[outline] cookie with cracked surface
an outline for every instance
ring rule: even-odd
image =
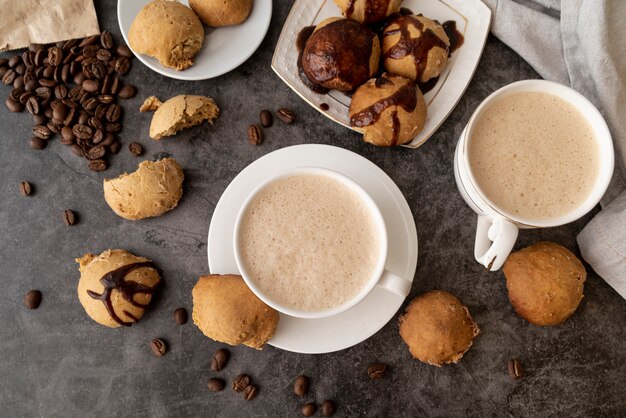
[[[202,123],[205,119],[211,124],[219,115],[219,109],[215,102],[210,97],[193,95],[180,95],[171,98],[159,106],[152,118],[149,134],[152,139],[159,140],[164,137],[172,136],[181,130]]]

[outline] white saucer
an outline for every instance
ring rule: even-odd
[[[316,166],[334,170],[351,178],[367,191],[379,207],[387,225],[389,240],[388,257],[386,269],[413,282],[416,269],[418,249],[417,232],[410,208],[401,192],[392,179],[373,163],[357,154],[341,148],[326,145],[306,144],[284,148],[263,156],[244,169],[227,187],[215,208],[208,235],[208,251],[209,267],[212,274],[229,274],[238,273],[233,248],[233,233],[235,221],[240,208],[247,196],[262,182],[268,178],[291,168],[307,166]],[[269,342],[272,346],[299,353],[325,353],[341,350],[360,343],[380,330],[396,313],[404,301],[403,297],[377,287],[360,303],[351,309],[334,317],[319,319],[302,319],[281,314],[280,320],[276,334]]]
[[[194,60],[194,65],[184,71],[179,71],[165,67],[154,58],[144,55],[134,53],[139,60],[154,71],[168,77],[183,80],[202,80],[216,77],[232,70],[244,62],[254,53],[261,43],[269,27],[272,13],[272,0],[255,0],[250,16],[242,24],[218,28],[209,28],[204,25],[205,33],[203,47]],[[128,32],[135,17],[138,13],[150,0],[118,0],[117,10],[120,29],[126,43],[130,47],[128,39]],[[188,0],[184,0],[180,2],[188,7]]]

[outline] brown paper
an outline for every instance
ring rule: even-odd
[[[9,50],[26,47],[31,43],[39,43],[44,44],[76,38],[80,38],[100,33],[93,0],[2,0],[3,5],[0,15],[0,51]]]

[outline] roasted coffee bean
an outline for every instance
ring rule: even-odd
[[[521,363],[518,359],[511,359],[507,364],[509,376],[513,379],[517,380],[518,379],[522,377],[523,373],[523,369]]]
[[[61,131],[61,127],[59,123],[55,122],[55,119],[52,119],[52,120],[48,122],[46,126],[50,129],[51,132],[56,134],[60,132]]]
[[[24,306],[29,309],[36,309],[40,306],[42,299],[42,295],[40,291],[38,290],[29,290],[24,297]]]
[[[57,66],[59,67],[56,67],[54,72],[53,74],[53,78],[56,84],[61,83],[63,82],[62,75],[62,70],[63,70],[62,66]]]
[[[244,391],[246,387],[250,384],[250,380],[251,381],[249,376],[245,374],[240,374],[233,380],[232,387],[233,391],[237,392],[239,393]]]
[[[7,97],[5,101],[6,107],[12,112],[22,112],[24,109],[24,105],[18,101],[14,100],[12,97],[8,96]]]
[[[210,366],[211,370],[215,371],[219,371],[223,370],[226,366],[228,362],[230,355],[229,351],[223,348],[220,348],[213,354]]]
[[[60,142],[65,145],[70,145],[75,143],[76,138],[72,130],[69,126],[65,126],[61,128],[61,140]]]
[[[100,40],[101,36],[102,35],[95,35],[84,38],[79,44],[79,47],[83,47],[89,45],[91,45],[96,43]]]
[[[11,57],[10,57],[8,61],[8,65],[10,68],[14,68],[15,67],[21,63],[21,58],[19,55],[15,55]]]
[[[93,44],[94,45],[88,45],[83,48],[82,53],[85,57],[91,58],[95,58],[97,51],[101,48],[97,45]]]
[[[108,106],[107,106],[103,104],[99,104],[96,108],[94,112],[94,116],[100,120],[105,119],[105,116]]]
[[[108,74],[107,70],[105,66],[101,61],[96,61],[98,62],[93,63],[90,68],[91,72],[96,79],[103,79]]]
[[[34,62],[36,66],[42,66],[44,60],[47,55],[47,51],[44,49],[40,49],[36,51]]]
[[[30,97],[27,102],[26,104],[26,108],[28,112],[32,115],[39,114],[40,109],[39,107],[39,103],[36,97]]]
[[[32,193],[32,187],[30,183],[26,181],[21,181],[19,185],[19,187],[21,195],[26,197],[31,195]]]
[[[288,124],[292,123],[295,119],[295,117],[294,113],[290,110],[286,108],[280,108],[282,109],[278,109],[277,114],[278,117],[284,122]]]
[[[102,145],[105,146],[109,147],[110,146],[116,141],[114,134],[108,133],[106,134],[105,134],[103,139],[101,142]]]
[[[98,160],[93,160],[89,162],[88,167],[91,171],[98,172],[105,171],[108,167],[106,161],[101,159],[96,159]]]
[[[33,72],[29,72],[27,71],[24,75],[24,81],[25,85],[29,82],[33,80],[35,80],[34,71]]]
[[[173,314],[174,321],[179,325],[183,325],[187,323],[188,319],[188,314],[186,309],[181,307],[176,309]]]
[[[24,75],[26,70],[26,66],[23,64],[18,64],[14,69],[17,75]]]
[[[43,67],[37,67],[35,71],[35,78],[37,78],[38,79],[43,77],[43,75],[45,68]]]
[[[69,70],[69,75],[71,75],[73,77],[80,73],[81,69],[81,65],[78,62],[74,61],[70,63]],[[69,81],[69,76],[68,79]]]
[[[144,151],[142,146],[140,143],[136,142],[131,142],[133,143],[129,144],[129,149],[132,154],[137,157],[142,155]]]
[[[116,49],[117,54],[120,56],[130,58],[133,56],[132,52],[129,47],[123,44],[119,44]]]
[[[113,39],[111,33],[108,31],[103,31],[100,36],[100,42],[103,48],[109,49],[113,48],[114,44],[113,43]]]
[[[19,87],[17,88],[13,88],[10,93],[9,96],[10,97],[14,100],[15,100],[19,101],[19,97],[25,92],[25,89],[23,87]]]
[[[244,390],[244,398],[245,400],[250,401],[256,398],[258,394],[258,390],[257,386],[253,385],[248,385]]]
[[[96,129],[91,139],[94,145],[98,144],[102,141],[104,137],[104,133],[102,129]]]
[[[90,126],[96,130],[101,130],[104,128],[103,124],[101,120],[94,116],[95,117],[90,117],[88,121],[89,126]]]
[[[57,47],[52,47],[48,49],[48,61],[50,65],[55,66],[62,64],[63,52],[61,48]]]
[[[85,74],[81,72],[78,72],[74,77],[73,82],[78,85],[82,85],[82,83],[86,78]]]
[[[92,128],[86,125],[82,124],[78,124],[73,126],[72,130],[74,134],[77,138],[83,139],[87,139],[91,137],[93,133],[93,132]]]
[[[0,58],[0,67],[8,67],[8,59],[6,58]]]
[[[17,74],[13,69],[8,69],[5,73],[2,78],[2,80],[3,84],[8,85],[12,84],[16,78]]]
[[[29,51],[24,51],[22,54],[22,60],[25,65],[28,66],[32,65],[31,54],[31,52]]]
[[[50,129],[43,125],[35,125],[32,129],[33,134],[37,137],[43,139],[48,139],[50,136]]]
[[[80,146],[76,144],[73,144],[71,147],[71,152],[77,156],[82,157],[82,150]]]
[[[296,395],[301,397],[307,394],[309,389],[310,383],[310,378],[304,375],[299,375],[296,379],[294,383],[293,390]]]
[[[109,106],[106,112],[106,119],[110,122],[117,122],[120,118],[122,110],[121,106],[118,106],[120,105],[114,103]]]
[[[167,346],[165,342],[161,339],[156,338],[158,339],[153,339],[150,344],[151,349],[154,355],[158,357],[161,357],[165,355],[167,351]]]
[[[39,84],[44,87],[50,88],[54,88],[55,87],[57,83],[54,80],[45,78],[39,80]]]
[[[210,378],[208,382],[208,389],[212,392],[218,392],[223,390],[226,384],[224,380],[217,378]]]
[[[132,98],[136,96],[137,91],[135,87],[131,85],[125,85],[120,89],[118,93],[118,97],[122,99],[128,99]]]
[[[34,79],[33,79],[26,82],[24,87],[25,91],[30,92],[34,92],[35,90],[39,85],[38,81],[37,81]]]
[[[68,209],[63,212],[63,217],[64,223],[68,226],[72,226],[76,224],[77,222],[77,217],[76,213],[69,209]]]
[[[334,415],[337,409],[335,402],[331,400],[325,400],[322,405],[321,410],[322,415],[325,417],[329,417]]]
[[[367,373],[369,377],[373,380],[377,380],[382,379],[385,375],[387,371],[388,367],[386,364],[382,363],[377,363],[370,365],[367,370]]]
[[[125,57],[121,56],[116,59],[115,66],[115,72],[122,75],[127,74],[130,69],[130,61]]]
[[[54,96],[58,99],[60,100],[66,98],[67,94],[68,94],[68,90],[66,86],[61,84],[62,85],[57,85],[54,90]]]
[[[9,67],[6,67],[0,66],[0,78],[4,76],[9,69],[7,68]]]
[[[66,41],[65,41],[62,48],[65,51],[70,50],[78,45],[79,41],[78,39],[74,39]]]
[[[46,119],[45,115],[33,115],[33,121],[35,125],[45,125],[47,122],[47,117]]]
[[[93,92],[98,92],[100,88],[100,84],[98,80],[94,80],[88,79],[83,81],[82,86],[83,89],[88,92],[95,93]]]
[[[101,91],[100,91],[102,95],[109,95],[111,92],[111,87],[113,79],[113,76],[109,75],[107,75],[103,80],[101,88]]]
[[[53,66],[47,65],[49,66],[44,67],[43,74],[42,72],[42,77],[47,79],[51,79],[53,76],[55,68]]]
[[[72,123],[74,119],[76,112],[76,110],[72,107],[70,107],[68,111],[67,115],[63,122],[63,125],[66,126],[70,126]]]
[[[110,93],[113,94],[118,94],[122,87],[121,83],[122,84],[116,76],[111,76],[112,78],[110,89]]]
[[[314,415],[317,410],[317,406],[315,403],[311,402],[302,406],[301,411],[302,415],[306,417],[309,417]]]
[[[30,98],[34,96],[29,92],[25,92],[21,94],[18,101],[23,105],[25,106],[25,105]]]
[[[261,127],[259,125],[253,124],[254,125],[249,125],[247,129],[248,142],[254,145],[258,145],[262,142],[263,138]]]
[[[96,145],[89,149],[88,153],[87,154],[87,158],[90,160],[98,160],[102,158],[105,155],[106,151],[105,147],[101,145]]]
[[[66,118],[68,111],[68,109],[66,105],[60,102],[59,103],[59,104],[54,107],[53,112],[53,118],[54,118],[60,121],[64,120]]]
[[[96,54],[96,58],[101,61],[107,61],[111,60],[112,56],[111,52],[109,50],[105,49],[99,49]]]
[[[106,132],[116,133],[120,131],[121,129],[121,124],[119,123],[106,123],[104,128]]]
[[[273,122],[273,118],[272,113],[268,110],[263,110],[261,111],[259,116],[261,124],[264,127],[268,127],[272,126]]]
[[[50,107],[46,107],[44,110],[44,117],[45,115],[48,119],[52,118],[52,109]],[[45,102],[40,103],[44,106],[45,106]]]
[[[41,150],[45,149],[47,145],[47,141],[46,140],[36,136],[34,136],[29,140],[29,144],[30,148],[37,150]],[[47,126],[46,129],[48,129]]]
[[[16,77],[13,82],[13,87],[16,88],[23,88],[25,83],[24,82],[24,78],[21,74],[20,76]]]
[[[89,119],[89,115],[83,110],[79,111],[78,124],[86,125],[87,124]]]
[[[98,101],[103,104],[108,104],[112,103],[115,99],[113,95],[107,94],[102,94],[98,96],[97,97]]]
[[[47,99],[51,97],[52,93],[52,90],[48,87],[46,87],[42,86],[35,89],[35,92],[37,96],[43,99]]]
[[[74,63],[69,63],[71,64],[66,64],[62,67],[61,72],[61,78],[62,82],[67,83],[69,82],[71,74],[71,65]]]
[[[95,110],[99,103],[97,99],[94,97],[90,97],[82,103],[83,106],[85,110],[90,111]]]

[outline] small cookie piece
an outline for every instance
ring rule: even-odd
[[[251,12],[253,4],[253,0],[190,0],[189,5],[205,24],[212,27],[220,27],[224,26],[237,25],[242,23],[247,19]]]
[[[142,104],[139,110],[141,112],[156,111],[163,103],[155,96],[151,96],[147,98],[146,98]]]
[[[334,2],[341,11],[344,16],[355,21],[366,24],[376,23],[384,20],[389,16],[400,11],[402,0],[377,0],[373,1],[369,0],[334,0]]]
[[[362,132],[364,141],[379,146],[394,146],[408,143],[424,128],[427,112],[427,107],[423,95],[417,86],[406,78],[385,73],[377,79],[371,79],[357,89],[352,98],[349,110],[350,124]]]
[[[157,141],[164,137],[175,135],[180,130],[197,125],[206,120],[211,124],[219,115],[219,109],[211,97],[191,95],[180,95],[171,98],[158,107],[152,118],[149,136]]]
[[[399,319],[400,334],[414,357],[425,363],[439,367],[444,364],[457,363],[471,346],[475,337],[481,332],[473,320],[467,308],[454,296],[447,291],[435,290],[416,297],[408,306],[405,312]]]
[[[132,22],[129,32],[129,46],[137,53],[154,57],[165,67],[172,68],[179,71],[184,70],[193,65],[193,59],[201,49],[204,39],[204,30],[199,18],[191,9],[175,1],[155,0],[143,7]]]
[[[279,319],[278,312],[261,301],[247,286],[240,275],[208,275],[200,277],[192,291],[193,303],[193,321],[206,336],[212,339],[232,345],[242,344],[260,350],[275,333]]]
[[[87,313],[94,321],[111,328],[116,328],[122,326],[130,326],[141,319],[152,298],[152,295],[161,279],[156,267],[150,260],[120,249],[105,250],[100,256],[89,253],[80,258],[76,259],[81,274],[77,289],[79,301]]]
[[[574,313],[583,297],[584,283],[586,279],[586,271],[580,260],[566,248],[553,242],[540,242],[531,246],[510,254],[503,267],[510,301],[517,314],[526,320],[536,325],[543,326],[560,324]]]
[[[382,49],[384,69],[388,72],[408,78],[413,81],[425,82],[432,78],[439,76],[447,64],[450,42],[448,37],[443,28],[439,23],[422,16],[407,15],[398,17],[388,22],[383,31],[382,40]]]
[[[131,220],[137,220],[161,215],[175,208],[183,193],[182,185],[184,178],[183,170],[173,158],[166,158],[156,162],[148,161],[141,162],[135,172],[129,174],[125,173],[116,178],[104,180],[104,197],[107,203],[118,216]]]

